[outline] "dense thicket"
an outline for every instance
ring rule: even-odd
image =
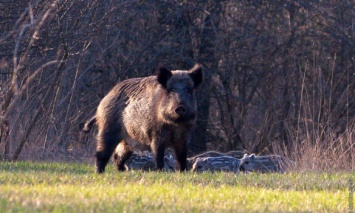
[[[199,115],[193,141],[190,147],[193,154],[210,148],[221,150],[243,149],[258,153],[282,153],[301,161],[303,155],[323,157],[331,162],[337,156],[354,165],[355,159],[354,153],[355,81],[355,2],[347,0],[314,1],[298,0],[294,1],[286,0],[275,1],[259,0],[237,1],[226,0],[192,1],[162,0],[156,1],[128,0],[57,0],[45,1],[41,0],[21,1],[2,0],[0,5],[0,99],[2,114],[0,142],[2,159],[62,159],[75,158],[80,160],[93,156],[94,136],[85,136],[79,132],[79,125],[93,114],[100,100],[114,84],[123,79],[154,74],[159,63],[174,69],[189,68],[198,61],[205,67],[205,81],[197,94],[199,98]]]

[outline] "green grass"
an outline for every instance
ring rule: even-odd
[[[355,175],[348,173],[309,173],[267,174],[252,174],[210,173],[197,174],[188,172],[183,173],[145,172],[135,171],[122,173],[116,172],[112,165],[108,166],[106,174],[100,175],[95,174],[93,165],[82,164],[23,162],[9,163],[5,162],[0,162],[0,212],[347,212],[349,205],[349,178],[355,179]]]

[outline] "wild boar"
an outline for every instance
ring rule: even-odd
[[[232,150],[234,151],[229,151],[225,153],[224,153],[217,151],[209,151],[201,153],[192,157],[189,157],[187,160],[187,168],[188,170],[192,169],[193,164],[197,161],[195,160],[199,158],[210,157],[232,157],[240,159],[243,157],[243,151],[237,150]]]
[[[126,161],[125,166],[125,170],[134,170],[151,171],[155,170],[155,166],[154,159],[151,153],[152,152],[148,152],[144,151],[145,152],[133,152],[132,156]],[[165,154],[164,159],[164,166],[163,170],[166,171],[175,171],[175,162],[174,157],[170,154]],[[112,156],[114,156],[114,160],[116,161],[116,153]]]
[[[191,170],[194,163],[195,163],[196,159],[206,157],[217,157],[224,156],[224,154],[220,152],[216,151],[206,151],[208,152],[204,152],[199,154],[192,157],[187,158],[187,169],[190,170]]]
[[[192,171],[195,172],[203,172],[208,171],[215,172],[217,171],[232,172],[236,173],[240,171],[239,170],[240,160],[236,158],[227,156],[219,156],[217,157],[198,157],[192,167]]]
[[[290,160],[279,155],[271,155],[257,156],[254,154],[250,154],[252,155],[245,154],[241,160],[239,170],[245,172],[253,172],[270,173],[274,172],[283,173],[288,169],[292,168],[295,164],[294,162]]]
[[[132,153],[130,141],[137,141],[146,146],[152,151],[157,169],[162,170],[164,166],[164,153],[166,148],[170,147],[174,149],[179,171],[186,170],[187,147],[191,136],[191,131],[195,121],[197,112],[196,109],[195,90],[201,83],[203,79],[203,74],[201,66],[197,64],[191,70],[178,70],[172,71],[162,66],[159,66],[157,75],[140,78],[136,78],[128,79],[118,83],[101,101],[96,112],[95,118],[98,129],[96,153],[96,173],[103,173],[108,162],[118,144],[123,143],[124,148],[119,151],[116,156],[116,161],[119,170],[124,170],[125,161],[129,158]]]

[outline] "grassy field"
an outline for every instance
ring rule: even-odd
[[[9,163],[0,162],[0,212],[345,212],[349,210],[349,179],[355,179],[355,174],[345,173],[317,173],[313,172],[280,174],[252,174],[208,173],[198,174],[189,172],[185,173],[145,172],[135,171],[120,173],[116,172],[112,165],[108,166],[107,171],[104,175],[98,175],[94,173],[93,165],[82,164],[56,163],[22,162]]]

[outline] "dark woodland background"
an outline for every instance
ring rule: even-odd
[[[229,151],[238,149],[259,154],[282,154],[294,160],[304,169],[354,169],[355,157],[355,2],[350,0],[279,0],[275,1],[261,0],[199,0],[195,1],[159,0],[155,1],[133,0],[17,0],[0,0],[0,103],[2,112],[0,142],[0,160],[90,161],[94,157],[95,141],[95,131],[86,135],[80,132],[79,125],[93,115],[100,100],[116,83],[127,78],[154,75],[159,64],[163,64],[172,69],[190,69],[197,61],[204,66],[205,81],[197,92],[199,113],[190,155],[207,150]]]

